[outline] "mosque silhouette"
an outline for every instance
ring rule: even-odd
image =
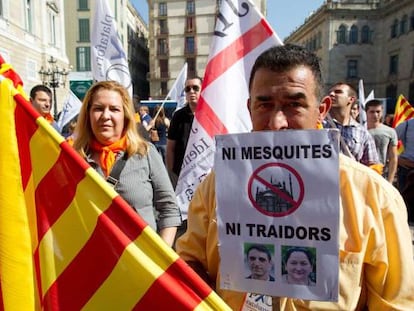
[[[265,187],[265,189],[260,189],[260,187],[256,187],[256,202],[264,211],[268,212],[279,213],[288,211],[293,206],[291,202],[286,200],[273,190],[269,189],[269,187]],[[273,181],[273,177],[270,178],[270,184],[273,186],[271,187],[280,189],[280,191],[293,200],[292,181],[291,174],[289,174],[289,178],[288,182],[289,186],[289,189],[287,189],[285,181]]]

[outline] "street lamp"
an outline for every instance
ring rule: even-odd
[[[52,55],[48,61],[49,65],[50,63],[49,68],[46,69],[42,66],[38,73],[40,74],[41,78],[43,84],[53,89],[53,99],[54,117],[56,120],[58,114],[57,109],[56,88],[58,88],[65,85],[67,76],[70,70],[68,69],[62,69],[57,66],[57,60]]]

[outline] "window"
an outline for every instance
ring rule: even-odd
[[[340,44],[345,44],[346,42],[346,26],[342,25],[341,25],[338,30],[337,33],[337,43]]]
[[[395,85],[390,85],[386,87],[386,97],[388,98],[392,98],[396,99],[397,95],[397,86]]]
[[[25,23],[26,29],[29,33],[33,33],[33,4],[31,0],[26,0],[25,7]]]
[[[53,46],[56,46],[56,17],[55,13],[51,10],[50,9],[48,13],[49,25],[50,32],[49,35],[49,44]]]
[[[168,24],[166,19],[163,19],[159,20],[159,28],[160,34],[167,34],[168,32]]]
[[[89,10],[88,5],[88,0],[78,0],[78,10],[81,11]]]
[[[322,48],[322,33],[320,32],[318,32],[317,39],[317,47],[318,49]]]
[[[168,78],[169,76],[169,72],[168,59],[161,59],[159,60],[160,72],[160,77],[163,78]]]
[[[10,64],[11,62],[10,54],[9,54],[8,50],[6,50],[0,47],[0,54],[3,58],[5,62]]]
[[[159,16],[167,16],[167,3],[163,2],[159,3]]]
[[[158,55],[166,55],[168,52],[167,40],[163,38],[159,39],[158,40]]]
[[[393,38],[397,37],[398,25],[398,21],[399,20],[395,19],[391,27],[391,38]]]
[[[362,28],[361,33],[361,43],[370,43],[371,41],[371,37],[370,39],[371,34],[370,33],[370,29],[368,25],[364,25]]]
[[[408,100],[411,104],[412,103],[414,102],[414,82],[411,82],[409,85]]]
[[[351,29],[350,30],[350,43],[353,44],[357,44],[358,42],[358,27],[356,25],[352,25]]]
[[[30,80],[36,80],[37,78],[37,73],[38,75],[36,68],[36,62],[33,60],[27,60],[26,66],[27,74],[27,78]]]
[[[414,51],[413,49],[412,56],[412,64],[411,71],[413,74],[414,70]]]
[[[185,40],[185,53],[188,54],[194,54],[195,52],[195,44],[194,37],[186,37]]]
[[[187,3],[187,15],[194,15],[195,13],[195,4],[194,0],[188,0]]]
[[[162,81],[161,84],[161,93],[162,95],[166,95],[168,92],[168,88],[167,81]]]
[[[408,20],[408,16],[406,15],[404,15],[400,22],[400,35],[407,33]]]
[[[78,24],[79,22],[79,42],[89,42],[90,40],[90,32],[89,23],[89,19],[79,19]]]
[[[414,29],[414,11],[411,15],[410,20],[410,31],[413,31]]]
[[[189,32],[194,32],[195,30],[195,20],[194,16],[187,16],[186,21],[186,31]]]
[[[389,73],[390,75],[397,74],[398,72],[398,55],[392,55],[390,56],[389,69]]]
[[[52,46],[56,46],[58,45],[58,41],[62,39],[59,36],[59,28],[60,22],[59,9],[55,3],[54,1],[48,1],[47,4],[47,24],[49,32],[48,35],[49,35],[48,39],[49,41],[48,43]]]
[[[316,45],[316,36],[312,38],[311,41],[311,50],[314,51],[315,51],[317,46]]]
[[[77,47],[76,50],[76,57],[77,71],[90,71],[91,69],[91,64],[90,62],[91,58],[90,47]]]
[[[347,63],[347,78],[349,79],[358,78],[358,60],[350,59]]]
[[[192,77],[196,76],[196,62],[195,58],[188,58],[186,59],[187,65],[187,73],[188,77]]]

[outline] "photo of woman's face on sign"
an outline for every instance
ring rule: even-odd
[[[281,250],[282,258],[282,278],[284,283],[301,285],[314,286],[316,285],[316,248],[309,247],[287,246],[282,246]]]

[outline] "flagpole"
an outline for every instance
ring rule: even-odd
[[[153,119],[154,119],[155,121],[158,116],[161,110],[164,106],[168,98],[169,96],[170,98],[171,92],[173,88],[171,88],[171,89],[161,104],[161,105],[158,110],[156,114]]]
[[[173,91],[175,91],[179,85],[177,85],[181,82],[183,86],[184,86],[187,75],[187,63],[184,63],[183,67],[180,71],[173,85],[169,91],[167,95],[163,101],[157,113],[154,117],[154,121],[158,116],[158,115],[165,104],[168,98],[172,96]],[[177,97],[176,99],[177,105],[179,104],[178,101]]]

